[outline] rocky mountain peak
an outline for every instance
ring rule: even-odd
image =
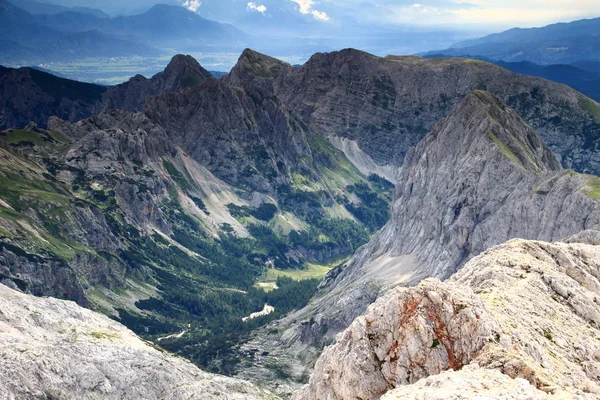
[[[335,60],[336,63],[353,63],[351,64],[362,63],[372,61],[377,61],[378,57],[366,52],[352,48],[348,48],[337,51],[325,53],[316,53],[307,61],[306,66],[308,67],[321,65],[324,60]]]
[[[196,86],[200,81],[207,79],[211,79],[214,77],[206,70],[190,55],[186,55],[178,54],[173,57],[165,69],[161,76],[164,82],[164,86],[163,87],[169,91],[175,91],[183,88]]]
[[[192,56],[179,54],[174,56],[163,72],[160,72],[149,79],[138,74],[125,83],[111,87],[104,94],[97,108],[98,113],[104,111],[112,109],[117,109],[135,111],[142,111],[148,97],[162,94],[175,92],[198,86],[203,81],[215,78],[196,61]]]
[[[504,104],[494,95],[486,91],[476,90],[463,99],[447,119],[441,121],[430,136],[416,147],[413,152],[409,151],[407,170],[412,163],[417,162],[424,156],[436,163],[453,159],[458,162],[462,160],[478,161],[495,156],[500,160],[509,161],[512,166],[524,171],[539,173],[543,171],[558,170],[561,166],[545,143],[541,139],[537,133],[512,109]]]
[[[244,82],[258,78],[263,79],[274,79],[283,72],[292,68],[289,64],[277,59],[247,48],[242,53],[228,77],[229,82],[235,86],[243,86]]]

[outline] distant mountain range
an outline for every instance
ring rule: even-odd
[[[174,48],[199,50],[216,47],[225,49],[247,38],[246,34],[232,26],[204,19],[197,14],[179,6],[157,5],[142,14],[111,18],[98,10],[83,8],[67,8],[34,2],[29,0],[22,2],[0,0],[0,64],[14,63],[29,64],[43,62],[66,61],[91,57],[114,57],[135,56],[156,57],[166,52],[166,49]]]
[[[565,84],[577,90],[596,101],[600,101],[600,69],[596,71],[587,70],[575,64],[567,65],[562,64],[550,65],[540,65],[524,61],[520,62],[510,63],[499,61],[496,64],[514,72],[532,76],[537,76],[557,82]]]
[[[559,23],[537,28],[531,28],[527,29],[515,28],[499,33],[486,36],[482,38],[459,42],[444,50],[429,52],[428,55],[437,54],[446,56],[481,57],[496,61],[515,62],[527,61],[539,64],[568,64],[584,60],[591,60],[600,61],[600,18],[574,21],[570,23]]]
[[[9,0],[12,4],[33,15],[51,15],[66,12],[76,12],[86,14],[90,14],[100,18],[109,18],[110,16],[102,10],[94,8],[77,6],[71,7],[31,0]]]
[[[474,56],[473,59],[490,62],[514,72],[526,75],[539,77],[567,85],[575,89],[596,101],[600,101],[600,62],[588,61],[581,61],[571,64],[564,64],[542,65],[526,61],[515,62],[495,61],[490,60],[483,57]],[[424,58],[440,58],[449,57],[442,54],[430,54]],[[462,57],[450,57],[453,58],[464,58]]]

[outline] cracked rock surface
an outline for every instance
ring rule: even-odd
[[[294,399],[378,399],[386,393],[385,399],[497,398],[510,399],[562,399],[567,398],[596,399],[600,394],[600,246],[588,243],[553,243],[515,239],[487,251],[468,262],[465,267],[446,282],[428,279],[411,288],[397,287],[375,302],[338,337],[337,343],[327,348],[319,359],[308,384],[294,394]],[[589,231],[584,237],[594,237]],[[502,397],[496,397],[493,393],[502,393]]]
[[[0,398],[5,399],[222,399],[274,399],[272,395],[244,381],[203,372],[191,363],[153,347],[136,336],[122,325],[104,316],[83,308],[72,302],[48,298],[38,298],[18,292],[0,284]]]

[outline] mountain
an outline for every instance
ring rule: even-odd
[[[80,32],[92,30],[98,30],[106,34],[124,38],[134,39],[140,42],[160,47],[175,42],[180,49],[192,45],[203,45],[220,43],[224,45],[245,38],[245,34],[231,25],[216,22],[204,19],[199,15],[183,7],[161,4],[157,4],[144,13],[110,18],[100,18],[93,15],[75,12],[74,11],[33,17],[37,24],[67,32]]]
[[[600,70],[596,72],[577,67],[577,63],[570,65],[539,65],[524,61],[520,62],[510,63],[499,61],[497,65],[517,73],[539,77],[568,85],[578,91],[596,101],[600,101]]]
[[[36,68],[25,68],[15,69],[0,67],[0,87],[4,94],[0,117],[0,129],[11,127],[23,127],[32,121],[44,129],[51,115],[74,122],[91,116],[108,109],[121,109],[142,112],[146,97],[179,90],[197,85],[201,80],[212,78],[211,74],[205,70],[190,56],[179,55],[174,57],[164,71],[148,79],[142,76],[137,76],[123,84],[112,87],[107,87],[60,78]],[[73,35],[80,40],[85,40],[85,35]],[[27,97],[23,98],[22,93],[27,93]]]
[[[131,16],[117,17],[111,20],[108,28],[112,34],[131,35],[142,40],[162,43],[177,42],[180,49],[190,46],[215,45],[217,43],[227,44],[244,38],[246,35],[232,26],[204,19],[197,14],[179,6],[171,6],[158,3],[145,13]]]
[[[199,63],[190,56],[177,55],[172,59],[163,72],[158,73],[149,80],[140,75],[133,77],[129,81],[117,86],[108,88],[109,89],[102,95],[101,110],[116,109],[143,111],[146,99],[150,96],[180,91],[187,88],[191,88],[198,85],[204,80],[213,78],[212,74],[201,67]]]
[[[463,100],[446,119],[441,121],[407,156],[395,190],[392,217],[383,229],[340,270],[330,276],[330,288],[341,288],[348,284],[354,286],[361,281],[385,282],[388,286],[398,282],[415,283],[427,277],[448,278],[470,258],[497,244],[514,237],[544,240],[559,240],[583,230],[598,227],[600,223],[600,205],[594,190],[598,178],[588,175],[581,175],[563,169],[537,134],[511,109],[487,92],[477,91]],[[347,297],[350,291],[346,288],[340,291]]]
[[[327,348],[319,359],[307,386],[295,393],[294,399],[322,399],[326,398],[367,399],[393,399],[501,398],[505,399],[596,398],[600,393],[600,382],[596,368],[600,347],[600,308],[595,299],[597,295],[600,248],[598,244],[600,231],[584,233],[593,240],[586,241],[580,236],[563,243],[553,243],[516,239],[489,250],[473,259],[459,272],[446,282],[428,279],[413,287],[392,289],[351,324],[341,335],[335,345]]]
[[[579,174],[563,169],[537,134],[519,115],[488,92],[476,91],[468,96],[415,147],[408,152],[396,185],[390,221],[347,262],[331,271],[320,286],[320,290],[307,307],[267,327],[241,348],[241,354],[251,348],[268,349],[269,355],[240,373],[240,377],[273,379],[263,367],[277,360],[283,369],[297,372],[289,379],[300,379],[318,354],[320,348],[332,342],[335,335],[342,331],[374,301],[391,287],[415,284],[428,277],[447,278],[462,267],[469,259],[491,247],[512,238],[559,240],[586,229],[598,229],[600,225],[600,201],[597,191],[599,177]],[[282,383],[272,389],[283,393],[294,386]],[[265,333],[273,330],[283,333],[270,336]]]
[[[9,127],[22,128],[33,120],[44,128],[50,116],[55,116],[73,121],[88,117],[95,114],[96,105],[107,88],[102,86],[74,81],[57,77],[51,74],[31,68],[22,68],[16,69],[0,67],[0,128],[5,129]]]
[[[539,28],[520,29],[516,28],[507,31],[457,43],[445,50],[429,52],[433,54],[441,54],[447,56],[460,56],[464,57],[475,56],[484,57],[496,61],[514,62],[527,61],[539,64],[567,64],[584,60],[600,61],[600,37],[598,33],[600,25],[600,18],[596,18],[564,23],[558,23]]]
[[[1,63],[16,63],[23,62],[28,64],[41,62],[60,61],[79,59],[83,57],[114,57],[135,55],[144,56],[156,56],[161,53],[148,45],[110,34],[94,30],[94,24],[89,24],[90,20],[103,22],[107,20],[88,14],[73,12],[68,12],[52,15],[34,16],[17,7],[5,0],[0,0],[0,37],[4,39],[2,55],[0,59]],[[48,24],[42,22],[51,19],[55,22]],[[81,27],[81,30],[72,30],[76,26]],[[72,27],[65,31],[63,27]]]
[[[85,14],[93,15],[99,18],[108,18],[109,15],[98,9],[87,7],[67,7],[49,3],[33,1],[34,0],[12,0],[11,3],[32,15],[52,15],[70,11]]]
[[[566,87],[546,80],[518,75],[488,63],[464,59],[429,60],[417,57],[391,57],[381,58],[350,49],[337,52],[316,54],[306,63],[274,78],[275,93],[309,125],[313,126],[340,148],[344,149],[351,160],[355,152],[349,150],[356,145],[367,158],[353,159],[357,164],[374,162],[378,167],[395,168],[401,165],[408,148],[417,144],[439,119],[446,117],[452,108],[474,90],[488,90],[517,111],[541,136],[566,167],[582,172],[599,173],[600,167],[592,154],[597,151],[600,125],[600,107],[597,103]],[[571,147],[575,142],[578,149]]]
[[[338,150],[301,121],[275,97],[267,81],[246,82],[246,89],[212,77],[190,57],[176,56],[164,72],[148,80],[138,78],[100,94],[96,104],[98,115],[72,123],[52,116],[44,129],[31,124],[24,128],[1,131],[3,192],[0,207],[0,272],[2,279],[30,293],[66,298],[114,317],[149,341],[175,334],[159,344],[213,370],[230,373],[239,367],[239,360],[229,354],[232,343],[240,341],[250,330],[305,305],[316,289],[318,280],[295,281],[285,276],[325,269],[328,264],[348,256],[388,219],[391,185],[381,178],[364,175]],[[241,319],[261,310],[266,302],[276,309],[272,314],[245,322]],[[266,283],[279,289],[268,293],[255,286],[269,274],[280,275]],[[109,103],[135,108],[144,106],[144,112],[101,109]],[[278,61],[281,70],[293,67]]]
[[[51,42],[60,38],[61,34],[58,30],[36,24],[34,17],[6,0],[0,0],[0,37],[11,42],[14,42],[20,45],[30,46],[38,48],[45,44]],[[9,57],[10,53],[1,57]],[[6,62],[8,59],[1,61]]]
[[[59,12],[32,15],[7,0],[0,0],[0,35],[5,41],[0,63],[27,64],[46,62],[69,61],[86,58],[105,58],[139,56],[144,57],[156,57],[175,48],[198,50],[218,46],[222,49],[240,46],[239,42],[247,39],[247,35],[230,25],[207,20],[181,6],[157,5],[142,14],[110,18],[74,8]]]
[[[97,398],[114,399],[135,398],[160,399],[275,399],[276,397],[246,382],[206,373],[186,361],[153,347],[136,336],[122,325],[102,315],[80,307],[74,303],[50,298],[39,298],[20,293],[0,284],[0,322],[3,327],[0,337],[2,360],[0,367],[0,395],[4,398],[28,398],[37,397],[71,399]]]
[[[563,165],[582,172],[598,170],[597,103],[564,85],[516,74],[488,63],[462,59],[430,60],[414,57],[378,57],[355,50],[316,55],[299,68],[247,48],[232,71],[220,79],[213,78],[190,57],[176,56],[164,72],[149,79],[139,77],[93,96],[89,119],[49,117],[43,129],[33,124],[0,132],[2,200],[0,204],[0,272],[4,281],[29,293],[67,298],[116,318],[139,335],[160,345],[214,372],[243,375],[254,381],[268,382],[278,393],[290,393],[308,374],[321,349],[383,292],[398,281],[415,282],[429,273],[445,278],[479,252],[516,235],[553,240],[599,224],[595,178],[564,170],[554,156],[559,153]],[[338,264],[318,290],[318,279],[295,281],[288,276],[319,277],[316,272]],[[13,115],[31,115],[37,106],[25,103],[14,109]],[[11,105],[24,85],[8,80],[13,94],[5,100]],[[394,206],[390,210],[391,186],[383,177],[397,182]],[[265,303],[276,311],[264,316],[243,320],[266,309]],[[42,88],[25,99],[42,98],[52,91]],[[388,266],[403,260],[403,271]],[[388,225],[357,251],[391,218]],[[86,93],[75,93],[76,102]],[[64,80],[51,81],[62,87]]]

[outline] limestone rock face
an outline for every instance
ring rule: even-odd
[[[336,344],[327,348],[318,360],[308,385],[294,394],[294,399],[376,399],[392,389],[384,398],[457,398],[462,389],[473,392],[478,388],[488,390],[489,397],[506,387],[505,399],[538,398],[596,398],[600,393],[600,322],[600,246],[578,243],[552,243],[516,239],[489,250],[473,259],[446,283],[429,279],[412,288],[395,288],[371,305],[364,316],[359,317],[340,336]],[[479,368],[497,370],[492,373]]]
[[[38,298],[20,293],[0,284],[0,387],[0,398],[125,399],[274,399],[274,396],[243,381],[205,373],[190,363],[152,347],[120,324],[94,312],[82,308],[71,302],[48,298]]]
[[[165,128],[170,138],[198,162],[209,169],[218,177],[228,183],[262,192],[273,192],[273,181],[279,184],[287,183],[286,174],[291,170],[298,172],[316,169],[313,161],[316,157],[309,146],[309,141],[314,135],[309,128],[292,115],[269,91],[256,87],[249,93],[237,87],[232,87],[219,80],[208,80],[191,90],[154,97],[147,101],[145,112],[153,122]],[[326,159],[320,164],[327,165]]]
[[[398,385],[412,383],[421,378],[449,369],[457,370],[469,362],[486,343],[491,341],[497,326],[487,314],[480,301],[469,290],[459,291],[436,280],[426,280],[414,289],[394,290],[370,308],[366,315],[356,319],[349,328],[342,333],[336,344],[325,350],[316,365],[310,385],[296,395],[296,399],[313,398],[331,398],[330,394],[335,394],[335,398],[350,399],[376,398],[381,394]],[[322,376],[327,376],[327,380],[319,380]]]

